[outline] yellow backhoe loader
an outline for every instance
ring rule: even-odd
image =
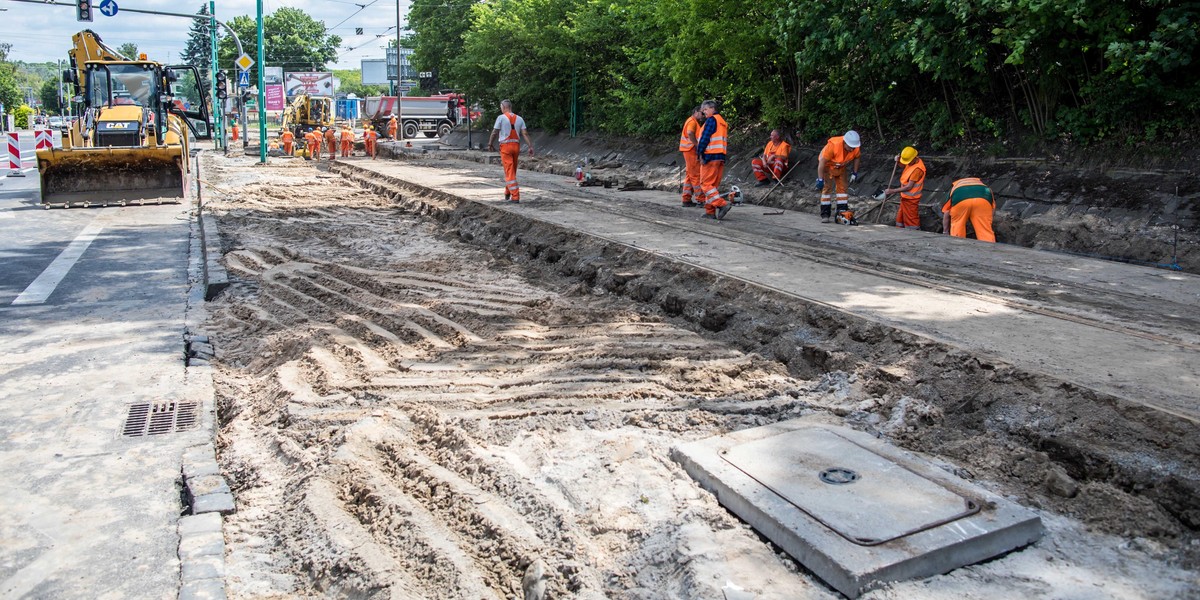
[[[71,68],[63,73],[64,82],[74,84],[77,94],[75,101],[82,103],[81,115],[63,135],[62,148],[37,150],[42,205],[52,207],[124,205],[128,203],[178,202],[187,196],[189,185],[189,142],[193,139],[212,139],[210,112],[198,69],[190,65],[168,66],[139,57],[130,59],[104,44],[96,33],[86,29],[73,36],[73,48],[68,51]]]
[[[331,98],[304,95],[300,94],[295,97],[285,111],[280,131],[291,130],[297,140],[302,140],[305,132],[309,127],[319,131],[321,127],[331,127],[334,122],[334,110]]]

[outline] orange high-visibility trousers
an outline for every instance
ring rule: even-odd
[[[685,163],[685,174],[682,186],[682,203],[687,204],[693,201],[693,197],[698,202],[703,196],[703,192],[701,176],[701,164],[698,156],[694,151],[690,150],[682,152]]]
[[[352,142],[344,139],[341,143],[341,157],[349,157],[351,154]]]
[[[919,208],[920,200],[920,196],[913,198],[909,198],[901,197],[900,204],[896,218],[896,226],[904,228],[920,228]]]
[[[825,177],[826,181],[825,186],[821,192],[820,203],[823,207],[830,204],[832,197],[836,192],[836,203],[839,205],[848,205],[848,181],[849,177],[845,166],[839,168],[827,164]]]
[[[287,141],[282,144],[282,150],[284,154],[289,156],[293,155],[294,147],[292,141]]]
[[[967,233],[966,225],[969,221],[974,229],[977,240],[995,243],[995,236],[992,228],[993,218],[993,205],[985,198],[969,198],[951,206],[948,200],[943,207],[943,212],[949,212],[951,219],[951,228],[950,235],[966,239]]]
[[[760,158],[753,159],[751,163],[754,175],[758,181],[767,181],[772,173],[775,179],[781,179],[786,169],[786,159],[778,155],[769,155],[765,161]]]
[[[701,184],[704,194],[705,213],[715,215],[718,209],[728,204],[720,194],[719,187],[722,179],[726,161],[718,160],[704,163],[701,168]]]
[[[520,192],[517,177],[518,161],[520,153],[520,144],[515,142],[500,144],[500,153],[504,171],[506,197],[510,197],[514,201],[520,199]]]
[[[309,146],[309,152],[311,157],[315,159],[320,159],[321,154],[322,142],[318,139],[314,139]]]
[[[368,139],[364,143],[364,145],[366,154],[374,159],[376,156],[376,145],[374,140]]]
[[[337,150],[337,141],[335,137],[331,136],[326,136],[327,149],[331,160],[336,156]]]

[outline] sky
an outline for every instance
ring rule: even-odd
[[[0,0],[0,43],[12,44],[8,59],[29,62],[66,61],[72,35],[83,29],[92,29],[112,48],[131,41],[153,61],[178,63],[193,21],[184,18],[124,12],[122,8],[179,13],[194,13],[208,0],[116,0],[118,13],[110,18],[96,10],[92,23],[77,22],[74,7]],[[383,59],[386,41],[394,37],[398,3],[403,27],[410,3],[404,0],[263,0],[264,16],[282,7],[300,8],[343,39],[334,69],[359,69],[363,59]],[[243,15],[254,18],[257,8],[257,0],[216,0],[216,17],[223,22]],[[355,28],[363,28],[363,35],[355,35]],[[97,7],[101,0],[92,0]]]

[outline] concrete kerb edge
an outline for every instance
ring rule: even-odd
[[[233,511],[233,499],[224,480],[213,484],[211,477],[220,477],[214,444],[216,425],[215,389],[213,381],[213,368],[210,361],[215,355],[211,339],[199,331],[207,317],[205,303],[209,287],[209,266],[219,260],[219,243],[213,244],[216,233],[214,220],[206,228],[200,206],[196,204],[193,211],[195,218],[191,220],[191,234],[189,269],[190,287],[185,315],[184,347],[185,353],[185,379],[189,395],[201,404],[200,427],[210,442],[187,448],[181,458],[180,477],[184,487],[185,500],[190,507],[197,502],[188,482],[203,476],[215,492],[226,492],[228,510],[182,516],[178,522],[180,572],[181,582],[179,596],[180,600],[225,599],[226,595],[224,578],[225,568],[222,513]],[[211,538],[209,544],[197,550],[197,542],[206,536]]]

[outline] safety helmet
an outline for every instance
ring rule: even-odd
[[[861,144],[860,136],[855,130],[849,130],[843,135],[843,140],[846,145],[851,148],[858,148]]]
[[[900,154],[900,163],[906,165],[911,164],[916,158],[918,154],[917,150],[913,147],[909,146],[904,148]]]

